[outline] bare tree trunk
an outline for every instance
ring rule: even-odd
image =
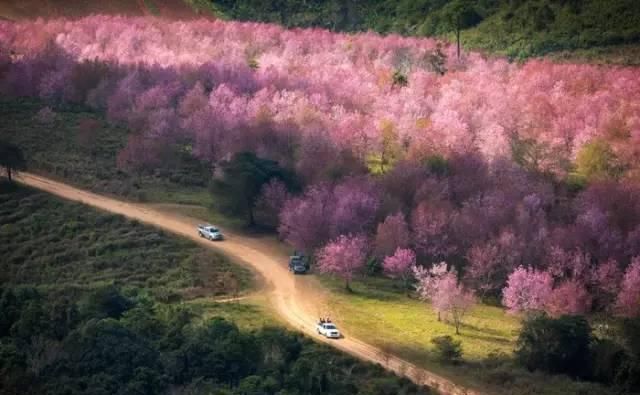
[[[6,168],[7,174],[9,182],[12,182],[12,170],[10,166],[9,166],[7,167]]]
[[[249,227],[253,227],[255,226],[255,222],[254,211],[253,206],[251,201],[248,201],[247,204],[248,213],[249,217]]]
[[[459,26],[456,30],[457,40],[457,58],[460,59],[461,53],[461,41],[460,43],[461,30]]]

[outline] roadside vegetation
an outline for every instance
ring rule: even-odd
[[[429,394],[428,390],[388,374],[380,367],[362,363],[299,335],[276,327],[259,305],[236,303],[216,303],[212,297],[234,296],[251,285],[249,274],[220,256],[186,241],[166,236],[161,232],[117,216],[102,213],[78,204],[65,202],[40,192],[4,182],[0,186],[0,294],[0,392],[30,394],[204,394],[235,395],[258,394]]]
[[[3,257],[0,278],[5,285],[23,285],[39,288],[63,290],[67,289],[88,290],[113,283],[146,291],[159,300],[178,301],[207,296],[231,296],[239,293],[251,286],[251,276],[247,270],[232,264],[219,254],[213,253],[190,242],[171,237],[162,232],[121,217],[102,213],[79,204],[69,203],[29,189],[3,183],[0,199],[0,253]]]

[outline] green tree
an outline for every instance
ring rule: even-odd
[[[11,183],[12,179],[12,173],[18,170],[22,170],[26,169],[26,161],[22,151],[19,147],[11,143],[3,141],[0,141],[0,166],[4,167],[8,178]]]
[[[440,336],[432,339],[431,342],[435,345],[435,350],[440,360],[446,363],[455,364],[460,362],[462,358],[462,348],[460,340],[455,340],[450,336]]]
[[[112,285],[110,285],[98,289],[89,294],[81,303],[81,312],[84,317],[97,318],[114,318],[118,319],[128,310],[132,307],[133,302],[121,294],[119,289]]]
[[[557,374],[567,374],[574,377],[588,377],[590,373],[591,359],[591,352],[590,348],[592,340],[591,327],[585,318],[580,316],[565,316],[555,319],[549,317],[543,314],[527,320],[524,324],[518,339],[516,353],[519,362],[529,370],[540,370]]]
[[[575,174],[586,180],[592,180],[613,179],[620,176],[622,169],[615,154],[607,142],[599,139],[596,139],[584,145],[577,155],[575,163]]]
[[[442,14],[449,29],[454,31],[456,35],[457,49],[457,57],[460,58],[461,44],[461,30],[472,27],[478,24],[482,19],[481,17],[475,9],[472,1],[468,0],[453,0],[442,9]]]
[[[293,173],[283,168],[275,161],[261,158],[250,152],[242,152],[234,155],[231,160],[221,163],[222,176],[213,182],[212,189],[216,199],[216,204],[223,210],[238,215],[247,215],[248,226],[255,226],[254,212],[257,199],[264,184],[275,178],[281,180],[291,189],[296,185]]]

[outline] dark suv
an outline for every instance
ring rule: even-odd
[[[294,254],[290,256],[289,265],[289,269],[292,273],[297,274],[303,274],[307,272],[309,268],[308,258],[302,254],[297,251],[294,251]]]

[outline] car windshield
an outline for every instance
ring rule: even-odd
[[[334,325],[330,324],[325,324],[325,329],[337,329]]]
[[[214,227],[210,227],[209,226],[208,231],[213,232],[218,232],[218,229]]]

